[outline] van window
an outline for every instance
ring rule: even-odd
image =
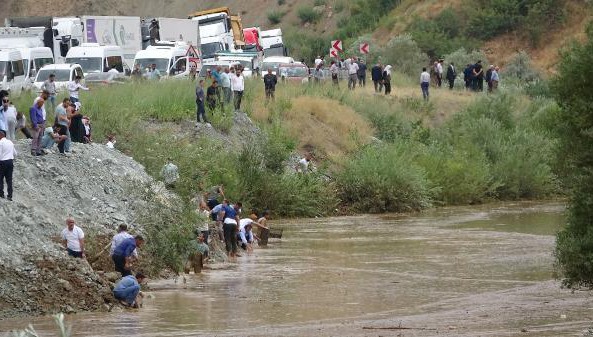
[[[170,75],[175,75],[180,74],[185,72],[187,67],[187,58],[185,57],[181,57],[183,58],[178,58],[176,62],[173,66],[170,71]]]
[[[108,66],[107,70],[110,70],[112,66],[113,67],[115,66],[119,73],[124,71],[123,66],[123,61],[121,56],[110,56],[108,57],[107,58],[107,62]]]
[[[17,60],[19,61],[12,61],[12,69],[15,77],[16,76],[22,76],[25,74],[24,70],[23,61],[21,60]]]
[[[38,70],[42,68],[44,66],[49,64],[53,64],[54,62],[52,58],[37,58],[33,60],[34,62],[35,68]]]

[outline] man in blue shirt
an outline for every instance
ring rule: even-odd
[[[237,252],[238,242],[237,237],[238,231],[239,217],[238,215],[242,206],[243,205],[239,202],[231,206],[227,204],[227,205],[223,207],[220,213],[220,218],[224,219],[223,222],[223,228],[225,243],[226,250],[229,257],[233,257],[238,256]]]
[[[115,266],[115,270],[121,273],[123,277],[131,275],[130,264],[135,257],[133,253],[136,248],[140,248],[144,242],[143,236],[138,235],[134,238],[129,238],[122,241],[115,249],[113,253],[112,258]]]
[[[122,305],[137,308],[141,306],[140,284],[144,281],[146,277],[141,273],[137,273],[135,277],[133,275],[129,275],[124,277],[119,281],[117,283],[113,291],[114,297],[119,300]]]

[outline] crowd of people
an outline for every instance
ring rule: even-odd
[[[243,69],[240,65],[228,67],[217,66],[212,69],[208,69],[204,79],[199,80],[195,91],[197,110],[196,114],[197,118],[196,126],[204,122],[207,126],[212,127],[207,118],[206,107],[212,116],[218,110],[225,115],[225,105],[230,105],[232,100],[234,112],[240,112],[245,86],[245,80],[243,74]],[[205,89],[206,82],[211,84]]]

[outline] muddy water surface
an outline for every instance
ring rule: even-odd
[[[285,229],[282,241],[275,241],[266,249],[257,249],[253,255],[244,255],[228,270],[206,270],[200,275],[189,275],[186,280],[151,281],[152,296],[141,310],[71,315],[67,319],[73,326],[73,336],[194,336],[199,334],[236,335],[270,334],[275,335],[310,335],[312,331],[293,331],[294,327],[317,326],[391,317],[423,315],[439,310],[457,300],[478,294],[495,294],[501,291],[539,285],[553,279],[553,236],[564,221],[564,206],[560,204],[517,203],[474,207],[443,208],[416,215],[396,216],[378,216],[372,215],[319,219],[306,219],[277,224]],[[26,326],[28,320],[0,322],[0,331]],[[51,319],[36,319],[34,325],[38,331],[52,331]],[[323,334],[332,335],[331,331],[324,330]]]

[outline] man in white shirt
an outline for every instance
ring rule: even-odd
[[[110,70],[109,69],[108,73],[119,74],[119,72],[116,68],[115,66],[112,66]]]
[[[253,251],[253,247],[252,245],[255,239],[252,229],[254,224],[257,224],[253,219],[249,218],[243,218],[245,219],[240,219],[239,224],[239,230],[238,237],[239,245],[243,249],[248,251],[249,253]]]
[[[358,72],[359,68],[358,64],[354,58],[353,57],[348,65],[348,74],[349,76],[348,87],[351,91],[355,89],[358,78]]]
[[[318,57],[314,60],[315,68],[319,67],[319,65],[323,63],[323,61],[321,57],[322,56],[316,56]]]
[[[300,160],[299,161],[296,166],[295,169],[298,173],[308,173],[309,171],[309,165],[312,158],[312,156],[310,153],[306,153],[304,157]]]
[[[244,78],[242,74],[242,69],[237,68],[234,75],[230,74],[231,82],[231,88],[234,94],[234,102],[235,112],[239,112],[241,107],[241,103],[244,90]]]
[[[0,129],[6,131],[6,136],[9,140],[13,141],[17,138],[15,134],[17,119],[17,112],[14,106],[10,105],[10,100],[8,96],[5,96],[2,100],[2,105],[0,105]]]
[[[80,227],[76,226],[73,218],[69,217],[66,221],[67,226],[62,232],[62,242],[63,246],[67,249],[69,255],[76,258],[85,258],[84,247],[84,233]]]
[[[427,71],[426,67],[422,68],[423,71],[420,76],[420,80],[421,88],[424,100],[428,100],[429,98],[430,75]]]
[[[80,83],[81,77],[82,76],[76,76],[75,80],[73,81],[68,82],[67,87],[69,92],[70,98],[70,102],[74,104],[80,101],[79,98],[79,91],[82,90],[86,91],[91,90]]]
[[[442,86],[443,70],[442,64],[443,60],[439,60],[436,64],[436,68],[437,84],[439,88]]]
[[[13,177],[14,159],[16,155],[16,151],[13,144],[10,140],[6,138],[6,134],[4,130],[0,130],[0,198],[5,198],[4,189],[4,181],[6,181],[7,187],[7,199],[12,202],[13,190],[13,186],[12,179]]]

